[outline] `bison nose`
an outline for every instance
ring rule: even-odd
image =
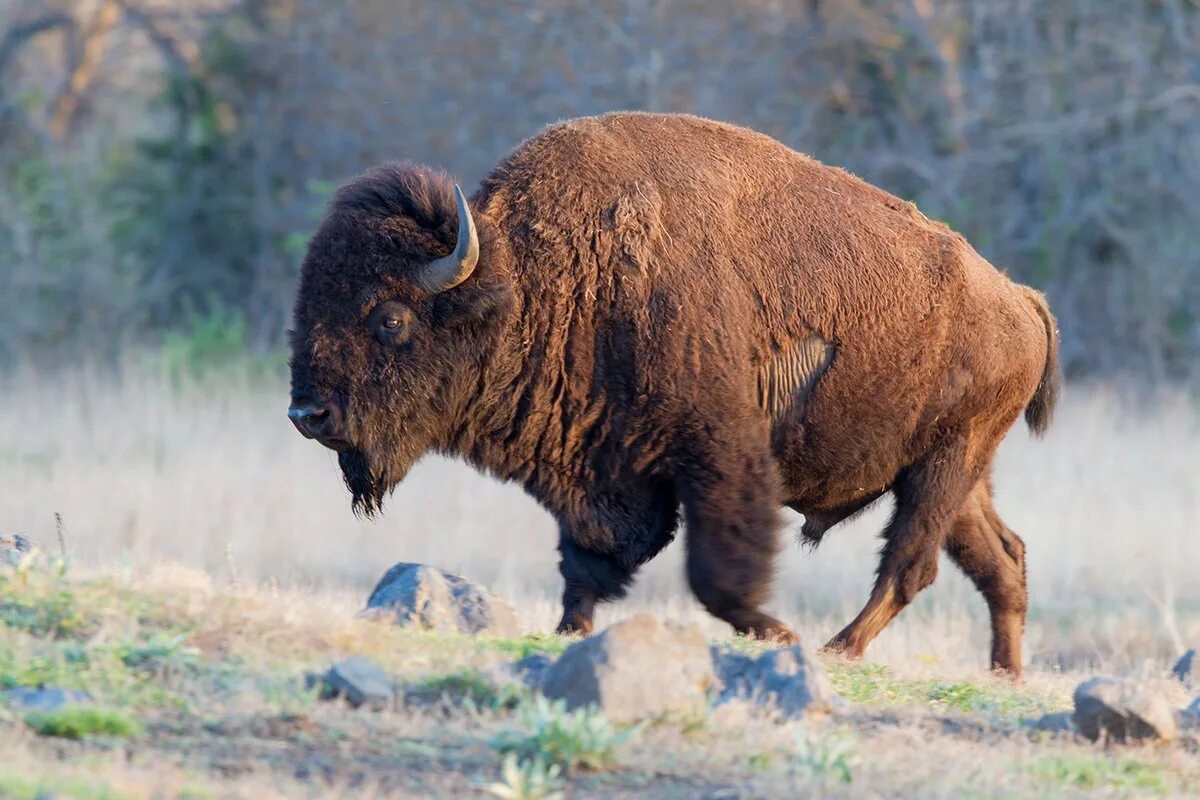
[[[332,415],[328,406],[307,404],[290,406],[287,415],[299,432],[307,438],[320,439],[330,434]]]

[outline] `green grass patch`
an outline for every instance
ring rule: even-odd
[[[83,612],[73,592],[62,588],[39,592],[37,583],[22,586],[22,582],[14,578],[0,579],[0,624],[12,629],[24,631],[39,637],[68,638],[81,638],[90,634],[95,628],[95,619]]]
[[[453,673],[431,677],[417,683],[413,688],[417,693],[437,696],[446,695],[458,699],[469,699],[478,705],[490,704],[496,700],[496,687],[480,672],[473,670],[462,670]]]
[[[37,639],[25,635],[0,632],[0,689],[49,687],[87,691],[99,701],[121,706],[144,707],[185,707],[185,702],[176,690],[179,671],[186,669],[192,675],[199,670],[189,663],[167,667],[160,661],[148,662],[141,657],[142,646],[127,643],[87,646],[79,642]],[[130,653],[139,655],[130,659]]]
[[[1028,764],[1024,770],[1040,780],[1053,785],[1084,789],[1100,789],[1148,792],[1155,794],[1165,794],[1169,788],[1166,771],[1163,766],[1132,759],[1124,759],[1101,756],[1082,756],[1062,755],[1040,757]]]
[[[560,654],[574,641],[570,638],[553,634],[539,634],[526,634],[518,638],[496,638],[484,640],[484,646],[514,660],[519,660],[531,655],[542,654],[550,656],[556,656]]]
[[[905,705],[920,705],[935,709],[952,709],[967,712],[985,712],[1004,717],[1030,716],[1067,708],[1071,705],[1068,697],[1051,697],[1023,690],[1018,686],[1001,681],[963,682],[948,682],[935,679],[902,679],[892,674],[886,667],[876,664],[849,664],[835,660],[826,665],[834,689],[845,698],[860,704],[880,706]]]
[[[23,774],[0,773],[0,796],[9,800],[39,800],[52,797],[69,797],[78,800],[125,800],[128,796],[97,782],[96,778],[87,778],[52,776],[35,777]]]
[[[125,738],[137,735],[142,731],[139,723],[123,711],[83,705],[70,705],[50,712],[29,714],[25,720],[28,725],[41,735],[77,740],[90,736],[107,736]]]
[[[179,628],[167,604],[108,579],[77,581],[40,570],[18,579],[0,574],[0,689],[49,687],[86,690],[103,703],[119,706],[180,706],[184,703],[172,687],[178,687],[180,676],[197,674],[203,667],[199,652],[185,644],[192,631]],[[126,637],[103,637],[103,643],[93,643],[91,637],[107,620]]]
[[[446,697],[456,702],[468,702],[482,708],[503,709],[515,708],[528,699],[530,692],[524,685],[516,684],[497,685],[480,671],[465,669],[427,678],[413,685],[410,690],[417,695],[430,699]]]

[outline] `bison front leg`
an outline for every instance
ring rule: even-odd
[[[876,581],[868,601],[857,617],[825,646],[826,650],[857,659],[861,657],[869,643],[936,577],[939,553],[949,527],[975,480],[966,462],[967,438],[963,436],[934,451],[902,474],[895,487],[896,510],[883,535],[886,541],[882,554]]]
[[[593,629],[594,610],[597,603],[623,596],[632,578],[632,573],[610,557],[583,549],[571,539],[568,531],[564,530],[560,533],[560,571],[564,580],[563,603],[563,614],[557,629],[558,634],[590,634]]]
[[[775,464],[767,449],[765,431],[761,446],[747,445],[745,440],[757,441],[753,423],[743,427],[705,432],[700,445],[683,459],[677,470],[677,492],[684,508],[687,536],[687,574],[692,591],[710,613],[728,623],[740,634],[792,644],[798,638],[783,622],[759,610],[769,595],[774,560],[778,550],[778,480]]]

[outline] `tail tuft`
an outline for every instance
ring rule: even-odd
[[[1041,379],[1031,399],[1026,407],[1024,416],[1028,426],[1034,434],[1040,436],[1049,428],[1060,395],[1063,379],[1059,359],[1059,334],[1056,322],[1049,309],[1043,294],[1026,287],[1022,287],[1027,297],[1041,318],[1045,327],[1047,344],[1046,359]]]

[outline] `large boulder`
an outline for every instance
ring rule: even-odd
[[[1174,678],[1190,689],[1200,689],[1200,660],[1195,649],[1188,649],[1176,663],[1172,672]]]
[[[573,709],[594,704],[613,722],[628,722],[671,715],[684,715],[703,711],[707,704],[708,691],[716,685],[709,645],[698,628],[664,623],[652,614],[641,613],[610,627],[601,633],[571,645],[543,674],[540,689],[548,698],[565,700],[567,707]]]
[[[391,619],[402,625],[413,625],[438,631],[499,636],[517,636],[522,631],[515,610],[506,602],[475,582],[430,566],[410,563],[401,563],[390,569],[377,584],[369,598],[363,616],[375,619]]]
[[[830,710],[834,702],[834,693],[824,669],[799,644],[787,648],[767,651],[755,657],[733,651],[714,649],[713,654],[721,689],[716,702],[717,706],[736,701],[748,702],[771,714],[786,719],[797,718],[809,712]]]
[[[1169,699],[1165,694],[1135,683],[1104,678],[1093,678],[1078,686],[1074,694],[1075,710],[1073,720],[1076,730],[1091,741],[1102,739],[1118,742],[1133,742],[1174,739],[1178,730],[1175,712]]]

